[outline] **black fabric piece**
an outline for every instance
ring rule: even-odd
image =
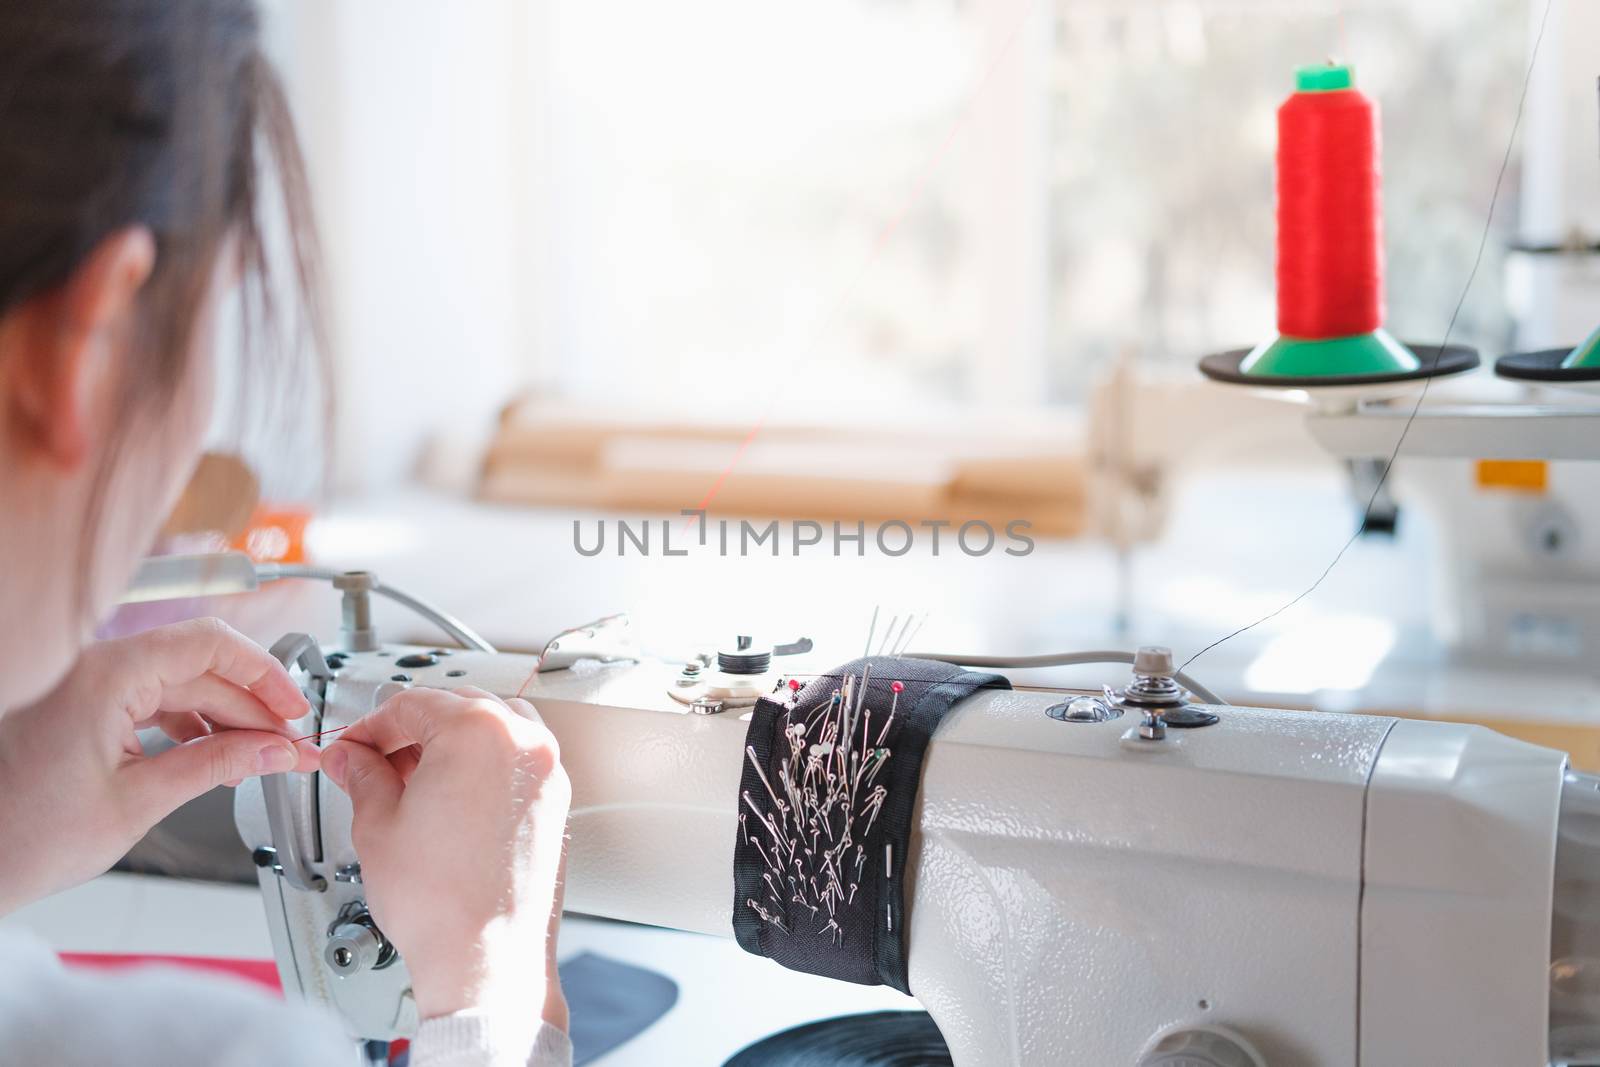
[[[1206,377],[1225,383],[1271,387],[1282,387],[1313,390],[1320,387],[1378,384],[1448,376],[1474,369],[1480,361],[1476,350],[1468,346],[1414,345],[1407,343],[1407,347],[1418,357],[1420,364],[1417,370],[1393,373],[1299,376],[1246,374],[1239,368],[1252,349],[1237,349],[1205,356],[1200,361],[1199,368]]]
[[[953,1067],[953,1058],[935,1023],[925,1011],[884,1011],[825,1019],[783,1031],[749,1045],[726,1062],[723,1067]]]
[[[569,1036],[572,1044],[574,1067],[593,1061],[640,1034],[667,1013],[675,1005],[679,993],[677,983],[667,975],[585,951],[559,963],[559,979],[570,1009]]]
[[[757,702],[747,732],[739,801],[740,820],[734,859],[734,933],[742,948],[793,969],[866,985],[885,984],[909,994],[905,942],[904,874],[926,744],[950,707],[980,688],[1011,688],[1007,679],[928,660],[868,656],[812,679],[795,695],[786,690]],[[834,699],[852,680],[861,703]]]

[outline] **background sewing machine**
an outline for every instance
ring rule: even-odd
[[[1380,709],[1477,721],[1571,751],[1580,766],[1597,767],[1595,657],[1600,651],[1600,470],[1600,384],[1579,373],[1528,376],[1516,367],[1526,356],[1495,360],[1495,370],[1444,378],[1421,382],[1359,388],[1255,389],[1140,373],[1130,362],[1119,365],[1097,393],[1092,424],[1100,528],[1127,560],[1168,527],[1174,487],[1208,463],[1256,462],[1308,440],[1342,464],[1350,499],[1344,530],[1364,520],[1364,541],[1410,545],[1411,582],[1367,595],[1393,618],[1417,609],[1429,637],[1423,652],[1389,655],[1394,642],[1382,637],[1377,658],[1394,660],[1416,681],[1385,697],[1319,699],[1321,706]],[[1529,94],[1519,231],[1505,279],[1518,315],[1513,349],[1563,356],[1592,345],[1600,299],[1600,201],[1595,196],[1594,75],[1570,38],[1561,39],[1534,74]],[[1271,537],[1295,536],[1296,530],[1268,520],[1256,524]],[[1572,11],[1582,27],[1594,12]],[[1302,529],[1316,536],[1320,524],[1309,520]]]

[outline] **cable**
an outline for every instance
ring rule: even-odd
[[[1031,668],[1085,665],[1132,664],[1136,661],[1133,653],[1117,650],[1097,650],[1080,652],[1047,654],[1031,656],[982,656],[933,653],[902,653],[906,658],[936,660],[963,666],[994,668]],[[1229,704],[1180,669],[1173,675],[1176,681],[1208,704],[1223,705]]]
[[[1423,379],[1422,386],[1362,513],[1361,522],[1324,570],[1310,586],[1282,606],[1206,645],[1183,662],[1180,671],[1213,649],[1285,612],[1315,592],[1365,531],[1374,507],[1430,388],[1432,376]],[[1554,0],[1547,0],[1530,56],[1512,126],[1503,157],[1493,188],[1487,214],[1471,269],[1449,320],[1442,342],[1431,358],[1430,371],[1445,351],[1480,267],[1492,228],[1495,211],[1523,116],[1532,77]]]
[[[491,644],[455,617],[421,600],[391,586],[375,581],[371,591],[403,606],[437,625],[464,647],[490,653],[497,651]],[[264,582],[286,579],[304,579],[330,581],[342,576],[343,572],[325,568],[287,564],[259,564],[256,569],[258,581]]]

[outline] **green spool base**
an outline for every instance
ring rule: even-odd
[[[1246,377],[1313,378],[1415,374],[1422,364],[1416,355],[1381,328],[1369,333],[1329,339],[1307,339],[1279,335],[1253,349],[1240,364],[1239,372]]]
[[[1600,369],[1600,329],[1599,327],[1562,362],[1562,368],[1567,370],[1584,369]]]
[[[1314,341],[1280,336],[1253,349],[1236,349],[1205,356],[1199,363],[1200,372],[1214,381],[1245,386],[1307,390],[1334,390],[1352,386],[1380,385],[1452,375],[1472,370],[1479,364],[1476,351],[1469,346],[1402,344],[1381,330],[1353,337]]]

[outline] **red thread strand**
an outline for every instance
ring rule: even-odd
[[[322,737],[337,733],[343,730],[348,729],[351,724],[313,733],[292,739],[291,743],[297,743],[301,741],[312,740],[318,740]]]
[[[1278,331],[1285,336],[1312,339],[1343,337],[1379,329],[1383,319],[1383,269],[1378,114],[1375,103],[1355,89],[1293,93],[1278,110],[1277,197],[1277,275]]]

